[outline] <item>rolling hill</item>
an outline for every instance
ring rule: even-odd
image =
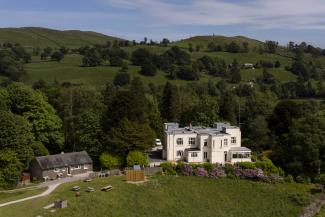
[[[21,28],[0,28],[0,43],[10,42],[11,43],[18,43],[24,46],[37,47],[44,47],[48,46],[53,47],[67,46],[65,47],[75,48],[86,45],[91,45],[97,43],[103,43],[114,40],[119,39],[119,38],[109,36],[99,33],[89,31],[69,30],[64,31],[45,28],[33,27],[25,27]]]

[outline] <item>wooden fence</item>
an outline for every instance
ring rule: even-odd
[[[145,181],[145,175],[144,170],[134,171],[136,170],[126,170],[126,180],[129,181],[136,182],[141,181]]]

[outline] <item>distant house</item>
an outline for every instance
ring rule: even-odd
[[[251,162],[251,150],[241,146],[241,131],[239,127],[223,123],[215,123],[213,127],[191,127],[180,128],[178,123],[165,123],[164,137],[163,158],[169,161],[184,161],[190,163],[200,163],[205,162],[225,164],[229,163],[233,164],[239,162]]]
[[[250,63],[246,63],[242,65],[242,68],[245,69],[255,69],[254,64]]]
[[[30,171],[33,178],[45,180],[51,180],[63,177],[72,176],[78,174],[86,173],[87,172],[92,171],[93,167],[93,162],[86,151],[80,152],[64,153],[60,154],[52,155],[37,157],[31,162],[30,167]]]

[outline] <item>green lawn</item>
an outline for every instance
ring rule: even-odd
[[[43,189],[36,188],[33,188],[29,189],[17,189],[16,191],[8,192],[0,192],[0,203],[3,203],[19,199],[35,195],[39,194],[45,190],[45,188]]]
[[[201,216],[207,217],[211,216],[226,217],[295,217],[302,211],[304,204],[300,203],[302,196],[307,203],[311,197],[308,186],[299,184],[270,184],[241,180],[223,179],[217,180],[195,177],[179,177],[159,176],[152,179],[148,183],[140,185],[129,184],[124,181],[122,177],[113,177],[101,179],[96,179],[89,183],[80,182],[65,184],[61,186],[49,196],[1,208],[0,217],[34,217],[38,215],[52,217],[103,217],[116,216],[120,217],[127,216],[153,216],[157,217],[168,216],[182,217]],[[68,208],[57,211],[53,213],[42,208],[59,198],[63,198],[68,200]],[[75,185],[81,186],[81,197],[75,197],[71,187]],[[103,192],[99,191],[100,188],[109,184],[113,185],[114,190],[107,192]],[[93,186],[97,191],[93,193],[87,193],[83,191],[88,186]]]

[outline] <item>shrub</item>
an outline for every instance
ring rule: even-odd
[[[182,170],[181,175],[186,176],[192,176],[193,174],[193,169],[191,165],[185,164],[182,168]]]
[[[227,176],[226,175],[224,169],[221,167],[216,167],[214,168],[213,168],[209,174],[209,177],[212,178],[217,179],[223,177]]]
[[[224,170],[227,175],[232,174],[233,174],[234,168],[235,167],[231,164],[225,164],[224,169]]]
[[[127,157],[127,166],[141,165],[142,166],[148,166],[149,163],[148,160],[147,156],[142,152],[140,151],[133,151],[129,152],[129,153]]]
[[[208,173],[205,168],[201,167],[198,167],[195,171],[195,175],[199,177],[208,177]]]
[[[141,67],[140,74],[144,75],[145,76],[152,76],[156,75],[157,71],[157,70],[156,66],[151,63],[147,63],[145,64]]]
[[[214,167],[215,166],[211,163],[204,163],[200,165],[208,172],[211,172]]]
[[[175,168],[177,173],[180,174],[182,173],[182,170],[185,165],[185,163],[181,161],[177,163],[176,168]]]
[[[292,175],[288,175],[288,176],[284,178],[284,181],[290,183],[294,183],[295,182],[293,176]]]
[[[264,174],[262,170],[257,168],[253,169],[244,169],[237,167],[235,167],[233,172],[235,176],[240,178],[247,179],[251,179],[255,180],[260,179],[264,177]]]
[[[252,169],[256,168],[256,167],[255,163],[249,162],[240,162],[236,164],[237,166],[243,169]]]
[[[121,72],[117,74],[116,75],[114,78],[114,82],[113,80],[114,85],[118,86],[122,86],[126,85],[130,83],[130,74],[127,72]]]
[[[112,155],[113,154],[107,153],[102,153],[100,157],[100,162],[103,168],[104,167],[106,169],[113,169],[118,168],[122,165],[123,161],[121,157]]]
[[[262,160],[264,161],[260,161],[256,162],[256,167],[262,169],[263,171],[266,175],[273,174],[279,174],[279,169],[275,166],[271,160]]]
[[[323,185],[324,187],[325,185],[325,174],[321,174],[319,178],[319,183]]]
[[[311,181],[310,177],[307,176],[303,174],[296,177],[296,182],[299,183],[305,184],[309,184]]]
[[[165,163],[161,163],[160,166],[162,167],[164,172],[168,175],[176,175],[175,165],[170,162],[163,162]]]

